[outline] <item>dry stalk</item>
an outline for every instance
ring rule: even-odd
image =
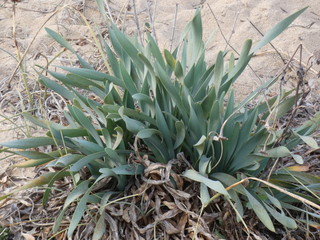
[[[308,93],[310,92],[310,89],[307,91],[304,90],[304,76],[305,76],[303,68],[301,64],[302,58],[302,44],[300,44],[286,65],[286,67],[288,67],[293,58],[300,49],[300,63],[298,71],[298,80],[295,95],[295,106],[284,129],[282,134],[281,135],[274,144],[274,146],[278,146],[280,142],[287,138],[290,127],[298,109],[302,107],[301,106]],[[279,159],[277,159],[270,170],[267,179],[269,180],[273,171],[276,167],[279,161]],[[302,95],[299,102],[298,104],[299,96],[299,92],[301,85],[302,87]],[[269,137],[272,134],[270,133]],[[284,72],[286,69],[285,67]],[[267,143],[268,142],[264,143],[267,144]],[[267,121],[268,123],[268,118]],[[274,123],[275,125],[275,120]]]
[[[232,29],[232,30],[229,37],[227,42],[229,42],[230,42],[232,37],[235,32],[235,27],[240,13],[239,9],[236,13],[236,17],[235,15],[233,24]],[[226,45],[224,51],[226,51],[228,45],[226,42]]]
[[[279,191],[280,192],[285,194],[303,203],[313,207],[319,210],[320,210],[320,205],[317,204],[312,202],[305,198],[299,196],[273,184],[267,181],[254,177],[247,177],[227,187],[226,186],[226,190],[229,190],[241,184],[249,181],[250,180],[257,181],[262,183],[266,185]],[[205,207],[207,207],[209,203],[216,199],[222,195],[221,193],[218,193],[213,196]]]
[[[11,88],[11,82],[16,72],[20,66],[23,60],[26,56],[31,46],[40,32],[49,20],[53,17],[59,12],[66,7],[68,6],[66,5],[60,8],[55,10],[43,23],[37,31],[36,33],[29,44],[24,53],[21,57],[21,58],[15,68],[10,77],[8,81],[8,88]]]
[[[108,13],[108,14],[110,18],[112,23],[114,24],[115,22],[113,17],[112,14],[109,4],[109,1],[108,0],[104,0]]]
[[[117,25],[119,20],[120,20],[121,15],[124,9],[125,9],[128,4],[129,0],[127,0],[122,6],[120,10],[116,20],[115,25]]]
[[[177,19],[178,9],[179,4],[177,3],[176,2],[175,9],[175,13],[174,18],[172,31],[171,35],[170,44],[170,53],[172,50],[173,44],[175,33],[176,23]]]
[[[240,56],[240,53],[230,44],[229,40],[228,40],[223,32],[219,22],[210,5],[208,4],[210,3],[207,3],[208,7],[209,7],[210,11],[214,18],[217,24],[219,30],[226,44],[239,56]],[[251,66],[249,63],[248,66],[255,76],[256,76],[260,83],[264,82],[262,80],[256,72]],[[230,39],[231,39],[232,34],[231,32]],[[234,30],[235,29],[231,30],[234,31]],[[257,83],[256,80],[255,82]]]
[[[133,7],[134,13],[134,17],[137,28],[139,39],[141,44],[144,45],[143,42],[142,35],[140,29],[139,21],[137,12],[136,7],[136,1],[134,0],[132,0]]]
[[[157,41],[158,43],[157,39],[155,27],[154,23],[155,15],[152,16],[151,13],[150,7],[151,3],[150,0],[146,0],[147,9],[148,13],[151,26],[152,30],[152,33],[154,38],[157,44]],[[156,1],[155,4],[156,6]]]

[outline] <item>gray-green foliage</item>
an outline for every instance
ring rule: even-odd
[[[252,48],[252,40],[245,42],[238,60],[226,52],[218,52],[215,64],[208,66],[205,61],[205,48],[202,39],[202,25],[200,11],[197,11],[193,20],[187,25],[181,45],[172,52],[166,50],[162,53],[152,36],[148,32],[146,42],[144,47],[134,38],[127,36],[114,25],[109,28],[110,43],[103,42],[105,50],[112,72],[106,73],[96,71],[81,59],[82,68],[61,67],[67,74],[47,71],[57,82],[43,75],[39,76],[40,82],[72,102],[65,114],[70,125],[66,126],[34,118],[32,115],[24,114],[30,121],[48,130],[47,136],[20,140],[1,144],[10,148],[26,149],[46,145],[55,145],[58,150],[48,153],[41,153],[34,151],[15,151],[15,153],[32,159],[19,165],[23,167],[34,166],[46,163],[50,166],[62,167],[60,176],[54,174],[49,184],[68,173],[75,179],[75,187],[68,197],[54,227],[57,232],[65,212],[73,201],[79,201],[75,213],[72,218],[68,233],[71,236],[86,209],[86,204],[100,202],[103,206],[110,198],[113,193],[107,192],[90,193],[93,188],[101,179],[111,177],[117,180],[117,190],[123,190],[130,176],[143,173],[143,165],[127,163],[128,156],[133,152],[131,146],[137,136],[150,150],[149,159],[156,162],[166,163],[182,152],[194,168],[186,171],[184,176],[199,182],[201,186],[200,197],[204,206],[210,202],[209,188],[221,193],[224,197],[232,199],[241,219],[246,207],[252,208],[268,229],[275,231],[270,215],[287,228],[297,228],[295,221],[286,215],[284,209],[294,208],[290,203],[295,200],[284,194],[255,183],[250,183],[247,188],[239,185],[227,191],[226,187],[238,182],[244,176],[255,176],[267,169],[269,158],[292,156],[299,163],[304,160],[289,151],[303,140],[314,143],[307,135],[311,134],[319,124],[319,114],[299,127],[291,130],[292,134],[277,147],[273,147],[283,129],[267,129],[266,123],[271,125],[293,107],[295,99],[287,92],[268,100],[262,100],[254,108],[248,108],[247,104],[278,79],[271,79],[261,86],[243,101],[236,104],[233,88],[233,84],[241,74],[256,51],[276,37],[306,9],[302,9],[285,19],[268,32],[262,40]],[[291,191],[300,191],[296,179],[290,177],[290,171],[280,170],[272,176],[275,182]],[[307,187],[319,189],[320,179],[300,172],[297,178]],[[60,35],[47,28],[47,33],[63,46],[75,54],[72,47]],[[85,167],[89,170],[92,177],[87,180],[80,179],[79,171]],[[95,101],[83,95],[79,89],[84,89],[96,95],[102,101]],[[101,229],[102,220],[100,220],[97,229]],[[300,195],[312,198],[305,193]]]
[[[5,227],[0,226],[0,240],[6,240],[10,239],[10,229]]]

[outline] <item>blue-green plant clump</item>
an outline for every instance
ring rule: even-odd
[[[277,77],[268,81],[253,92],[242,102],[236,103],[233,85],[246,67],[254,54],[285,30],[305,9],[302,9],[283,20],[267,33],[261,41],[254,46],[251,40],[245,41],[240,55],[237,59],[227,52],[218,52],[214,65],[208,65],[205,61],[205,47],[202,37],[202,24],[199,10],[184,31],[181,43],[174,51],[161,51],[152,36],[148,33],[144,46],[136,38],[127,36],[115,26],[109,27],[109,40],[102,42],[107,60],[108,73],[96,71],[78,55],[82,68],[61,67],[67,74],[47,70],[51,78],[40,74],[39,78],[41,83],[59,94],[70,102],[64,117],[69,121],[67,126],[39,119],[25,113],[25,117],[35,124],[48,130],[47,135],[8,142],[1,144],[9,148],[28,149],[48,145],[55,145],[57,150],[47,153],[29,150],[17,151],[7,150],[31,159],[16,166],[29,167],[45,164],[58,167],[56,172],[46,174],[23,188],[48,183],[49,190],[55,180],[69,175],[74,178],[75,187],[68,197],[54,227],[54,232],[58,229],[65,212],[74,200],[78,203],[69,227],[68,235],[71,236],[80,221],[88,203],[106,203],[110,197],[110,193],[103,191],[92,194],[91,191],[98,182],[106,178],[114,178],[117,182],[116,191],[122,191],[130,178],[144,173],[144,164],[128,162],[129,155],[137,153],[131,148],[138,139],[146,148],[139,150],[141,155],[147,154],[150,161],[165,164],[182,153],[192,167],[183,172],[183,176],[200,183],[200,198],[204,208],[215,198],[221,196],[232,202],[240,222],[246,208],[251,208],[269,230],[275,231],[272,217],[287,228],[293,229],[297,227],[296,221],[286,214],[285,209],[304,210],[296,208],[292,203],[306,199],[315,204],[319,203],[318,198],[301,191],[304,187],[315,190],[319,188],[320,179],[305,173],[281,169],[273,173],[268,181],[263,182],[256,178],[268,170],[271,158],[290,156],[299,164],[303,163],[301,156],[291,153],[292,149],[301,142],[314,143],[309,135],[316,129],[320,120],[320,114],[298,127],[291,129],[285,140],[278,141],[284,130],[272,128],[275,122],[290,110],[295,104],[296,96],[292,96],[291,92],[284,92],[270,99],[262,99],[260,93],[277,81]],[[75,50],[58,33],[46,28],[49,35],[67,49],[76,54]],[[91,177],[87,179],[81,179],[79,173],[82,168],[88,169]],[[254,107],[247,107],[248,103],[257,96],[261,98],[258,102]],[[95,100],[84,95],[82,89],[88,91],[96,96]],[[245,188],[241,183],[243,179],[250,181]],[[217,194],[211,197],[209,189],[214,190]],[[44,197],[46,202],[49,193],[48,189]],[[311,213],[313,217],[319,218],[319,214]]]

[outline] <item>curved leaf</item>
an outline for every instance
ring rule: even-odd
[[[152,129],[148,128],[149,129],[143,129],[138,132],[137,137],[139,137],[141,139],[149,138],[156,134],[160,136],[162,136],[161,132],[160,131],[156,129]]]
[[[230,197],[227,191],[221,183],[220,181],[215,181],[205,177],[196,171],[194,170],[187,170],[187,171],[183,173],[183,176],[195,181],[199,182],[204,184],[211,189],[224,195],[228,197]]]
[[[105,155],[105,152],[96,152],[98,153],[94,153],[80,159],[70,168],[70,171],[77,172],[83,167],[97,159],[98,159]]]
[[[48,137],[31,137],[33,138],[29,138],[17,140],[1,143],[0,144],[0,145],[5,146],[10,148],[25,149],[32,148],[49,145],[55,145],[55,143],[53,139]]]
[[[175,122],[176,132],[176,137],[174,145],[174,149],[176,149],[184,142],[186,133],[185,126],[183,122],[184,121],[177,121]]]
[[[268,206],[267,204],[264,204],[265,207],[275,219],[279,222],[284,226],[291,229],[295,229],[297,228],[297,224],[296,223],[293,219],[286,216],[285,216],[283,212],[280,213],[273,208]]]
[[[76,52],[74,49],[61,35],[54,31],[48,28],[45,28],[46,32],[56,41],[64,47],[66,48],[73,53],[77,53]]]
[[[285,30],[297,17],[305,11],[308,7],[306,7],[296,12],[283,20],[277,24],[270,30],[266,33],[259,43],[251,50],[251,53],[255,53],[256,52],[261,48],[267,44],[275,38]]]
[[[251,206],[253,210],[261,221],[270,231],[275,232],[275,229],[271,219],[269,215],[266,210],[260,202],[254,197],[245,189],[245,192]]]

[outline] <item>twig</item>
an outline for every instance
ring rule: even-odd
[[[153,21],[154,21],[156,13],[157,4],[157,0],[154,0],[154,7],[152,17]],[[156,34],[155,30],[154,31]],[[156,38],[156,35],[155,36]]]
[[[301,25],[293,24],[290,26],[288,27],[296,27],[309,29],[316,23],[314,22],[313,22],[309,24],[304,26],[305,25]]]
[[[290,192],[276,185],[264,180],[254,177],[247,177],[227,187],[226,186],[226,190],[229,190],[243,183],[246,183],[250,180],[257,181],[262,183],[266,185],[279,191],[280,192],[285,194],[293,198],[298,200],[303,203],[313,207],[319,210],[320,210],[320,206],[317,204],[312,202],[305,198],[301,197],[300,196]],[[213,196],[205,207],[209,205],[209,203],[216,199],[222,195],[221,193],[218,193]]]
[[[301,100],[298,106],[298,97],[300,85],[303,85],[303,77],[304,79],[303,69],[301,63],[302,53],[302,45],[301,43],[295,51],[292,57],[289,62],[289,64],[293,57],[298,51],[300,48],[300,64],[299,69],[301,69],[302,67],[302,72],[301,74],[297,73],[299,80],[297,84],[295,99],[295,107],[283,132],[281,136],[275,144],[276,145],[284,139],[284,137],[288,131],[295,114],[299,107],[302,103],[302,101]],[[302,96],[302,98],[304,97],[306,96]],[[304,93],[303,95],[305,95]]]
[[[218,20],[211,7],[207,2],[207,4],[218,26],[218,28],[223,38],[228,46],[236,53],[240,56],[240,53],[230,44],[228,40],[225,36],[220,25]],[[261,79],[251,66],[249,63],[248,66],[261,83],[262,83],[262,80]]]
[[[126,27],[127,16],[130,15],[128,7],[125,7],[125,9],[122,23],[121,24],[121,30],[124,31],[125,31]],[[127,5],[125,6],[129,6],[129,0],[127,0]]]
[[[223,38],[226,44],[235,52],[239,55],[240,55],[238,51],[231,45],[225,36],[225,34],[223,32],[219,22],[211,7],[209,3],[207,3],[207,5],[209,8],[209,9],[215,20],[215,22],[216,22],[221,35]]]
[[[208,7],[209,7],[210,11],[212,14],[218,26],[218,28],[223,38],[228,46],[235,52],[239,55],[240,55],[238,51],[231,45],[225,36],[220,25],[218,20],[211,7],[209,3],[207,3]]]
[[[12,25],[12,35],[14,42],[14,44],[17,50],[17,56],[19,60],[21,59],[20,52],[19,53],[19,48],[16,37],[16,26],[15,22],[17,21],[15,21],[16,15],[16,10],[15,12],[16,6],[16,2],[13,2],[13,10]]]
[[[115,25],[117,25],[119,20],[120,20],[121,15],[123,11],[128,4],[129,0],[127,0],[122,6],[120,10],[116,20]]]
[[[313,68],[311,67],[314,65],[310,64],[309,66],[310,59],[311,60],[314,56],[311,55],[307,61],[308,62],[301,62],[301,65],[307,68],[308,71],[312,71],[312,73],[317,74],[318,72]],[[264,51],[260,53],[256,53],[253,57],[261,56],[266,54],[270,54],[277,53],[273,50],[266,50],[268,51]],[[282,49],[278,50],[281,54],[286,56],[286,57],[290,58],[291,56],[286,53],[282,50],[280,50]],[[300,62],[300,60],[294,57],[292,60],[296,62]],[[238,60],[237,57],[236,60]]]
[[[86,12],[86,0],[83,0],[83,4],[82,2],[83,8],[83,15],[87,15],[85,14]]]
[[[134,11],[134,15],[136,26],[137,26],[138,34],[141,44],[143,45],[143,41],[142,36],[140,31],[140,27],[137,13],[136,8],[135,0],[132,0],[133,7]]]
[[[270,170],[269,171],[267,178],[267,181],[269,181],[273,172],[278,164],[278,163],[280,159],[281,158],[277,158],[273,164]]]
[[[218,137],[219,139],[223,138],[223,134],[224,128],[229,120],[233,117],[236,113],[244,104],[244,102],[242,102],[238,108],[238,109],[233,112],[223,123],[221,127],[220,132]],[[276,79],[284,72],[285,72],[292,60],[294,56],[299,48],[294,52],[294,53],[286,65],[273,77],[273,81],[266,87],[268,87],[272,84],[273,84]],[[246,104],[248,102],[257,96],[257,94],[256,94],[252,96],[251,95],[250,99],[245,100]]]
[[[113,18],[111,10],[109,5],[108,0],[106,0],[104,1],[107,8],[108,14],[110,18],[112,23],[114,24],[115,22]]]
[[[177,16],[178,12],[178,8],[179,4],[177,3],[176,2],[175,8],[175,12],[173,25],[171,37],[170,42],[170,51],[171,53],[172,49],[174,39],[176,24]]]
[[[271,42],[269,42],[269,43],[273,49],[274,49],[281,59],[284,64],[286,64],[286,62],[284,58],[283,58],[281,54]],[[249,20],[248,20],[250,24],[254,27],[261,36],[264,37],[264,34],[253,24],[255,23],[253,23]]]
[[[46,23],[56,14],[61,10],[67,6],[65,6],[61,8],[56,10],[46,19],[38,30],[35,35],[32,39],[24,53],[16,66],[9,79],[8,83],[8,87],[10,90],[11,86],[11,82],[15,74],[23,60],[27,54],[31,46],[38,35]]]
[[[27,94],[29,103],[32,108],[33,102],[32,96],[26,79],[25,73],[25,69],[21,61],[19,68],[20,67],[20,74],[25,90]],[[16,2],[13,2],[13,37],[15,46],[16,48],[18,61],[19,60],[21,59],[20,49],[16,38]],[[22,105],[24,105],[23,101],[22,100]],[[24,108],[25,109],[26,109],[25,106],[23,106]],[[28,130],[28,126],[27,124],[27,128]]]
[[[303,100],[305,99],[307,95],[310,91],[305,92],[303,88],[302,93],[301,100],[298,104],[300,86],[304,87],[304,71],[301,64],[301,60],[300,65],[298,71],[298,79],[296,91],[295,96],[295,106],[286,125],[286,126],[281,135],[278,139],[274,144],[273,146],[278,146],[279,143],[284,139],[285,139],[287,134],[289,130],[289,128],[294,118],[297,111],[301,106],[303,104]],[[300,44],[296,50],[287,64],[288,65],[300,48],[300,60],[302,59],[302,44]],[[277,165],[279,161],[278,160],[280,159],[277,159],[270,170],[267,179],[269,180],[273,171]]]
[[[154,38],[157,44],[157,40],[156,33],[154,23],[154,16],[151,15],[150,7],[151,3],[150,0],[146,0],[147,10],[151,26],[152,30],[152,33]]]
[[[239,16],[240,12],[238,11],[237,10],[236,17],[234,19],[232,30],[229,37],[227,42],[231,42],[230,41],[232,36],[235,32],[235,26]],[[226,45],[224,51],[226,51],[228,45],[226,42]]]
[[[108,59],[105,54],[104,49],[103,51],[102,46],[99,41],[95,33],[85,16],[79,11],[71,7],[70,9],[72,9],[78,13],[84,22],[87,27],[88,27],[91,35],[97,47],[107,69],[109,73],[111,73],[113,72],[112,67],[111,67]],[[118,86],[114,86],[115,90],[120,94],[120,90]],[[99,33],[101,37],[102,38],[101,34]]]

